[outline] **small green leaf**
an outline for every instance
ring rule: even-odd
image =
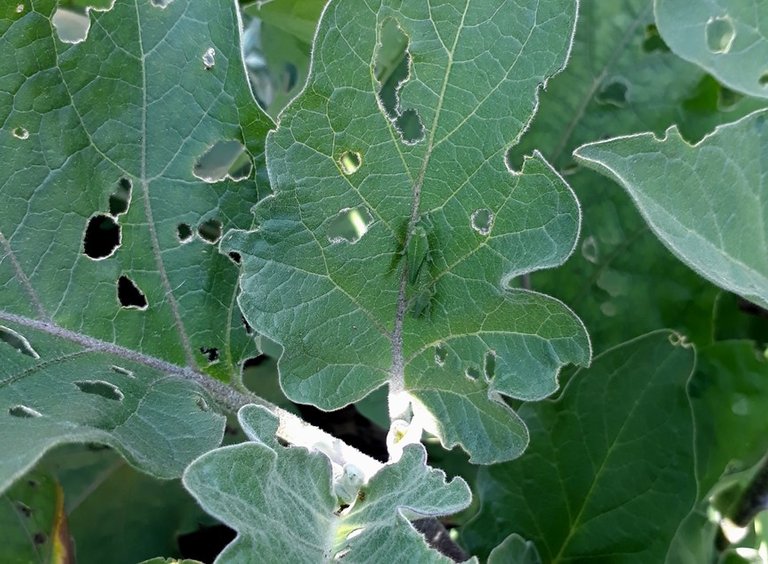
[[[520,172],[510,173],[503,156],[533,116],[540,87],[565,65],[574,28],[576,3],[569,0],[512,2],[504,0],[465,1],[452,4],[433,2],[367,2],[363,10],[358,0],[342,0],[328,4],[317,35],[311,76],[304,91],[281,115],[279,128],[267,138],[267,161],[274,194],[255,208],[257,231],[229,231],[221,246],[243,257],[241,309],[254,329],[285,347],[279,366],[283,388],[290,399],[332,410],[358,400],[387,384],[402,416],[411,407],[447,448],[460,443],[478,464],[516,458],[527,445],[527,430],[501,396],[539,400],[557,389],[557,372],[567,363],[588,364],[591,352],[586,330],[576,316],[561,303],[543,295],[519,290],[516,278],[530,271],[561,265],[573,250],[580,222],[578,205],[570,189],[537,152],[525,161]],[[396,92],[396,104],[385,104],[377,72],[396,50],[381,44],[391,35],[405,37],[408,71]],[[362,235],[353,239],[337,237],[331,228],[347,210],[364,210],[369,220]],[[484,365],[487,354],[496,357],[494,376],[471,377]],[[432,257],[428,280],[414,284],[407,272],[425,273],[427,253]],[[425,239],[417,223],[429,213],[431,227]],[[343,164],[350,153],[360,156],[351,167]],[[439,347],[446,350],[444,361],[434,361]]]
[[[768,97],[768,24],[768,7],[762,2],[738,0],[711,0],[695,2],[688,0],[655,0],[655,10],[660,34],[669,46],[677,55],[702,67],[731,88],[752,96]]]
[[[693,147],[684,140],[676,127],[670,128],[662,140],[650,133],[640,134],[584,145],[574,153],[580,162],[619,182],[627,191],[658,238],[686,264],[717,285],[768,308],[768,259],[764,243],[768,237],[765,200],[766,180],[762,167],[768,145],[767,111],[758,111],[732,124],[721,126]]]
[[[527,541],[515,533],[506,538],[503,542],[492,550],[487,560],[488,564],[541,564],[541,559],[535,546],[531,541]]]
[[[466,507],[471,497],[467,484],[458,477],[445,483],[445,473],[425,466],[426,454],[422,446],[407,447],[398,463],[385,466],[366,484],[361,487],[352,505],[344,510],[334,492],[334,472],[330,461],[324,454],[300,448],[280,446],[273,436],[277,429],[277,419],[263,408],[251,405],[241,409],[237,417],[251,442],[224,447],[205,454],[191,464],[183,476],[184,484],[206,511],[236,530],[239,536],[216,558],[219,563],[249,561],[257,554],[263,562],[326,562],[343,557],[345,562],[451,562],[446,558],[429,548],[424,539],[409,523],[409,519],[452,514]]]
[[[56,564],[70,562],[74,562],[74,549],[67,525],[67,515],[64,509],[64,494],[59,484],[54,477],[46,473],[35,472],[30,474],[0,497],[0,527],[2,542],[0,546],[0,561],[7,563],[19,563]]]
[[[672,537],[696,500],[693,419],[685,388],[694,367],[695,355],[691,346],[682,346],[673,332],[661,331],[638,338],[596,357],[591,367],[574,373],[558,400],[526,405],[519,411],[531,430],[531,445],[523,458],[512,462],[481,469],[477,482],[482,506],[477,519],[469,524],[465,539],[475,552],[486,553],[512,530],[534,542],[545,563],[600,560],[643,563],[664,562]]]

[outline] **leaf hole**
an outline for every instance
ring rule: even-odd
[[[213,364],[217,362],[220,358],[219,349],[215,348],[200,347],[200,352],[205,356],[209,363]]]
[[[708,49],[713,53],[720,54],[724,54],[730,51],[732,45],[736,34],[734,25],[732,19],[727,15],[723,16],[710,18],[706,25],[705,32]]]
[[[242,365],[243,369],[251,368],[259,366],[265,363],[270,358],[264,354],[260,354],[255,357],[252,357],[245,360]]]
[[[182,223],[177,226],[177,237],[181,243],[186,243],[190,241],[193,235],[192,229],[188,224]]]
[[[441,367],[444,366],[447,356],[448,351],[445,344],[441,343],[435,347],[434,359],[436,364]]]
[[[646,25],[644,39],[642,45],[642,49],[647,53],[658,51],[661,52],[669,52],[670,48],[669,47],[660,35],[657,26],[653,24]]]
[[[209,412],[210,408],[207,402],[203,397],[198,395],[195,400],[195,402],[197,406],[200,410],[204,412]]]
[[[629,85],[622,79],[614,79],[604,85],[595,96],[597,102],[604,105],[610,105],[619,108],[624,108],[628,104],[629,98]]]
[[[341,550],[334,554],[333,559],[334,560],[340,560],[344,558],[350,551],[352,549],[348,548],[345,548]]]
[[[119,247],[121,243],[121,230],[114,218],[106,215],[97,215],[90,218],[85,231],[83,241],[83,251],[85,255],[94,260],[101,260],[109,257],[113,255]]]
[[[492,211],[486,208],[482,208],[473,212],[471,216],[471,226],[476,232],[484,236],[489,235],[492,229],[495,217]]]
[[[240,253],[238,253],[233,251],[228,253],[228,256],[235,264],[240,265],[242,260]]]
[[[92,395],[96,395],[112,401],[121,401],[124,399],[124,395],[118,386],[105,381],[97,380],[86,380],[84,381],[75,381],[74,384],[84,393]]]
[[[16,8],[16,13],[19,14],[23,12],[25,8],[24,4],[18,4]]]
[[[198,159],[193,168],[194,176],[208,183],[214,183],[229,179],[236,182],[244,180],[250,176],[252,169],[252,163],[250,157],[242,143],[235,140],[224,140],[216,143],[212,146]]]
[[[354,244],[362,238],[368,230],[373,220],[369,211],[364,207],[359,207],[355,208],[349,208],[341,210],[329,223],[327,234],[328,238],[331,243],[345,243]]]
[[[401,91],[410,78],[412,61],[409,49],[410,40],[395,19],[389,18],[382,23],[376,51],[374,71],[379,87],[377,95],[379,103],[386,116],[395,127],[404,143],[409,144],[414,144],[424,139],[424,128],[419,115],[415,109],[401,109]]]
[[[87,37],[90,25],[90,19],[87,14],[77,12],[59,7],[54,13],[51,21],[58,37],[60,41],[64,43],[75,44],[84,41]]]
[[[215,66],[215,57],[216,53],[214,48],[210,47],[204,52],[202,56],[202,60],[205,70],[209,70]]]
[[[118,374],[129,377],[130,378],[135,378],[133,372],[125,368],[116,365],[112,365],[111,370]]]
[[[33,512],[32,508],[20,501],[16,501],[15,504],[17,511],[25,517],[30,518]]]
[[[339,158],[338,163],[344,175],[349,176],[358,171],[362,165],[362,156],[359,152],[353,151],[344,151]]]
[[[484,372],[485,378],[489,381],[493,380],[495,376],[496,364],[496,355],[495,351],[490,350],[486,352],[484,360]]]
[[[4,342],[11,346],[19,353],[35,359],[40,359],[39,355],[24,336],[4,326],[0,326],[0,341]]]
[[[47,540],[47,536],[43,533],[42,532],[38,532],[34,534],[33,539],[34,544],[39,545],[40,545],[44,544]]]
[[[170,5],[173,1],[174,0],[151,0],[151,3],[154,7],[164,9]]]
[[[28,130],[22,127],[17,127],[12,130],[12,132],[13,136],[18,139],[21,140],[25,140],[29,138],[29,134]]]
[[[222,223],[216,219],[209,219],[199,225],[198,230],[199,236],[205,241],[211,244],[217,243],[222,236]]]
[[[119,277],[117,284],[117,296],[121,307],[128,309],[134,309],[145,310],[148,305],[146,297],[142,291],[138,287],[129,277],[123,275]]]
[[[478,380],[481,376],[481,372],[478,368],[474,366],[470,366],[470,367],[466,369],[465,373],[468,378],[472,380]]]
[[[32,418],[41,417],[42,415],[40,412],[27,406],[23,405],[16,405],[11,407],[10,407],[8,411],[10,416],[21,418]]]
[[[364,527],[360,527],[360,528],[353,529],[347,536],[345,540],[350,541],[357,537],[363,533],[365,529]]]
[[[116,217],[127,212],[130,204],[131,198],[132,184],[129,178],[122,177],[119,181],[115,192],[111,196],[110,194],[109,203],[110,215]]]

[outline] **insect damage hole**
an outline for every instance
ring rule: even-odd
[[[42,414],[38,411],[27,406],[23,405],[16,405],[9,408],[8,412],[11,416],[19,418],[31,418],[42,417]]]
[[[434,358],[435,362],[438,366],[443,367],[445,363],[447,356],[447,349],[444,343],[440,343],[435,347],[435,351]]]
[[[94,260],[101,260],[109,257],[113,255],[119,247],[121,243],[121,232],[120,227],[112,217],[105,215],[97,215],[90,218],[85,231],[83,239],[83,251],[85,255]]]
[[[358,171],[362,165],[362,156],[359,152],[351,151],[344,151],[339,158],[338,163],[344,175],[349,176]]]
[[[188,224],[182,223],[177,226],[177,237],[181,243],[186,243],[190,241],[193,235],[192,228]]]
[[[330,222],[327,233],[328,238],[331,243],[345,243],[354,244],[362,238],[369,229],[373,219],[369,211],[364,207],[342,209]]]
[[[217,348],[209,347],[200,347],[200,351],[206,358],[210,364],[214,364],[218,362],[220,357],[219,351]]]
[[[705,32],[708,49],[713,53],[718,54],[724,54],[729,52],[733,43],[736,34],[734,25],[732,19],[726,15],[724,16],[710,18],[706,25]]]
[[[414,109],[401,109],[401,92],[409,80],[411,72],[411,56],[409,50],[410,41],[395,19],[388,18],[383,23],[380,29],[379,41],[376,48],[374,73],[379,86],[377,97],[380,105],[386,116],[394,125],[404,143],[409,144],[414,144],[424,139],[424,128],[419,115]]]
[[[85,40],[88,34],[90,23],[90,19],[87,14],[77,12],[63,8],[58,8],[53,15],[51,21],[58,37],[61,42],[72,44],[79,43]]]
[[[209,70],[215,66],[215,57],[216,53],[214,48],[211,47],[206,50],[202,56],[202,61],[205,69]]]
[[[209,219],[198,226],[198,233],[201,238],[202,239],[207,242],[213,244],[217,243],[222,236],[223,230],[222,224],[219,220],[213,219]]]
[[[84,393],[98,396],[113,401],[122,401],[125,396],[119,387],[106,381],[98,380],[85,380],[83,381],[76,381],[72,383],[79,388],[78,389]]]
[[[131,378],[135,378],[133,372],[127,369],[120,366],[115,365],[111,365],[111,370],[116,373]]]
[[[145,310],[149,306],[145,295],[130,277],[123,275],[119,277],[117,284],[117,296],[121,307],[128,309],[134,309]]]
[[[126,213],[130,205],[132,186],[130,179],[124,177],[119,180],[118,185],[114,193],[109,198],[109,205],[110,215],[116,218],[120,215]]]
[[[486,380],[491,381],[495,377],[496,363],[496,352],[491,350],[486,352],[484,360],[484,373]]]
[[[0,341],[4,342],[11,346],[19,353],[30,357],[34,359],[39,359],[40,357],[25,337],[9,328],[0,325]]]
[[[194,176],[208,183],[214,183],[229,179],[236,182],[244,180],[251,175],[252,165],[250,156],[240,141],[232,140],[223,140],[216,143],[212,146],[198,159],[193,168]]]
[[[25,140],[29,138],[29,134],[28,130],[22,127],[17,127],[12,130],[12,135],[16,138],[20,140]]]
[[[473,212],[471,216],[471,225],[474,230],[481,235],[485,236],[489,235],[492,229],[495,217],[492,211],[486,208],[482,208]]]

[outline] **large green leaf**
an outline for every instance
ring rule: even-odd
[[[206,383],[203,371],[225,380],[239,371],[239,362],[255,348],[235,308],[237,268],[211,244],[226,228],[251,225],[247,208],[258,196],[254,175],[238,183],[228,179],[210,184],[197,177],[215,173],[204,153],[218,141],[230,141],[224,147],[244,145],[251,170],[263,159],[263,139],[270,122],[252,101],[237,43],[239,18],[233,2],[118,0],[108,12],[91,11],[88,38],[77,44],[61,43],[51,22],[55,0],[20,0],[0,7],[0,50],[10,55],[0,58],[0,152],[3,156],[0,183],[3,204],[0,214],[0,433],[0,490],[27,468],[47,449],[60,442],[95,441],[110,443],[141,468],[163,477],[178,475],[189,461],[220,442],[224,419],[207,408],[196,381]]]
[[[768,38],[768,8],[761,0],[699,0],[695,2],[688,0],[655,0],[655,9],[659,31],[666,42],[676,54],[703,67],[731,88],[753,96],[768,97]]]
[[[516,461],[481,469],[478,488],[482,503],[481,512],[468,528],[467,539],[471,548],[484,554],[512,530],[535,543],[544,562],[582,561],[664,562],[673,536],[695,502],[697,492],[694,468],[693,420],[685,386],[694,368],[694,349],[669,343],[678,336],[662,330],[631,341],[596,357],[591,368],[575,373],[558,400],[526,405],[519,411],[531,430],[531,444],[525,456]]]
[[[425,466],[426,454],[422,446],[408,446],[399,462],[384,467],[367,483],[345,492],[352,495],[345,500],[338,499],[339,486],[349,474],[334,476],[331,463],[325,454],[296,447],[281,447],[274,438],[278,426],[277,419],[265,409],[252,405],[241,408],[237,417],[251,441],[232,446],[223,447],[205,454],[191,464],[184,474],[183,481],[205,510],[238,531],[238,537],[217,558],[217,562],[250,562],[256,554],[263,562],[330,562],[344,558],[344,562],[452,562],[430,548],[408,519],[451,514],[465,508],[470,502],[470,490],[461,478],[445,483],[445,473]]]
[[[580,18],[568,67],[548,84],[537,115],[511,156],[513,164],[521,161],[523,154],[537,148],[561,171],[578,196],[584,214],[578,253],[560,269],[535,273],[531,278],[533,288],[561,299],[579,315],[588,328],[596,350],[603,350],[646,332],[666,327],[681,331],[698,344],[711,340],[711,318],[718,289],[683,265],[656,239],[626,194],[617,189],[614,182],[574,162],[571,153],[576,147],[602,137],[649,131],[661,133],[673,123],[680,123],[685,136],[699,138],[718,124],[757,109],[762,101],[735,97],[700,69],[672,54],[656,34],[653,24],[652,0],[580,1]]]
[[[282,387],[291,399],[330,410],[358,400],[388,383],[395,417],[403,415],[410,399],[419,418],[449,446],[460,444],[481,464],[517,457],[528,442],[524,425],[499,396],[538,400],[556,390],[558,368],[569,362],[586,364],[590,357],[589,341],[581,322],[560,302],[539,294],[515,289],[514,278],[533,270],[560,265],[571,252],[579,229],[579,210],[571,190],[538,154],[526,160],[521,174],[508,171],[503,154],[531,120],[540,86],[565,63],[574,26],[576,3],[570,0],[513,2],[498,0],[454,3],[340,0],[327,6],[317,35],[311,77],[302,95],[282,114],[279,129],[267,138],[268,169],[275,195],[256,206],[257,231],[230,231],[221,248],[243,255],[241,307],[253,328],[285,346],[280,365]],[[409,38],[410,73],[394,108],[377,100],[377,39],[400,33]],[[420,121],[422,138],[402,137],[395,125],[403,116]]]
[[[766,111],[758,111],[732,124],[721,126],[693,147],[685,141],[676,127],[670,128],[662,140],[650,133],[640,134],[585,145],[574,152],[579,160],[623,185],[654,232],[670,250],[689,266],[714,283],[764,307],[768,307],[768,257],[765,252],[768,231],[766,219],[766,180],[762,165],[768,150],[768,136],[766,132]]]

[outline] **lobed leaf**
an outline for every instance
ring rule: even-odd
[[[5,164],[0,171],[0,288],[0,451],[0,489],[25,470],[47,449],[62,442],[101,441],[116,447],[135,465],[160,477],[177,476],[189,461],[220,442],[225,420],[204,406],[203,389],[190,381],[205,382],[202,372],[227,380],[239,372],[239,363],[256,349],[235,308],[237,268],[211,245],[226,228],[251,225],[246,208],[259,197],[254,173],[237,183],[233,181],[247,170],[257,171],[263,159],[263,138],[271,122],[255,105],[246,80],[238,43],[239,20],[234,2],[116,0],[108,11],[90,10],[87,38],[75,44],[61,42],[54,24],[56,0],[19,0],[0,7],[0,51],[14,55],[0,58],[0,150]]]
[[[650,133],[640,134],[584,145],[575,152],[576,157],[584,164],[619,182],[629,194],[653,231],[669,249],[690,267],[715,284],[764,307],[768,307],[768,259],[763,251],[768,233],[766,229],[765,177],[761,164],[766,145],[766,111],[762,110],[749,115],[732,124],[721,126],[693,147],[684,140],[676,127],[670,128],[662,140]]]
[[[559,269],[534,273],[531,277],[532,288],[561,299],[578,314],[588,328],[596,350],[602,350],[661,327],[673,328],[700,345],[711,341],[712,313],[720,290],[687,268],[659,242],[625,192],[617,190],[613,181],[575,162],[571,152],[581,145],[601,138],[650,131],[662,134],[671,124],[678,123],[685,139],[698,139],[720,123],[736,119],[765,105],[765,101],[740,96],[722,86],[701,69],[673,55],[654,27],[652,0],[582,0],[579,9],[579,22],[568,67],[551,81],[542,95],[539,111],[518,146],[514,147],[509,158],[514,164],[535,147],[563,174],[579,199],[583,214],[581,239],[574,257]]]
[[[236,530],[239,536],[219,555],[216,562],[250,562],[256,553],[265,562],[324,562],[342,559],[351,562],[452,562],[430,548],[408,521],[413,518],[446,515],[459,511],[469,504],[471,496],[468,486],[459,477],[446,484],[444,472],[425,466],[426,454],[422,446],[408,446],[399,462],[384,467],[361,489],[349,508],[344,509],[335,495],[331,462],[324,454],[296,447],[281,447],[274,438],[278,426],[276,417],[263,408],[250,405],[239,410],[238,419],[251,441],[217,449],[203,455],[189,466],[183,477],[184,484],[205,510]]]
[[[669,343],[678,336],[665,330],[638,338],[597,356],[592,366],[573,375],[557,400],[525,405],[519,412],[531,430],[531,445],[522,459],[481,470],[478,480],[481,509],[475,521],[469,524],[466,539],[471,547],[482,554],[512,531],[534,542],[544,562],[603,560],[644,563],[664,562],[675,532],[696,501],[693,419],[685,388],[694,367],[694,349]]]
[[[758,0],[706,0],[695,2],[684,0],[655,0],[655,9],[659,31],[666,42],[677,55],[704,68],[729,87],[749,95],[764,98],[768,97],[768,66],[765,62],[768,58],[768,8]]]
[[[516,278],[530,271],[559,265],[570,255],[579,230],[579,207],[570,189],[537,152],[525,161],[521,172],[510,172],[505,163],[506,148],[517,140],[535,112],[539,88],[566,63],[575,21],[576,3],[570,0],[509,2],[504,0],[404,3],[396,0],[356,2],[332,1],[323,13],[315,44],[309,81],[303,93],[282,113],[279,127],[267,140],[268,171],[275,194],[255,207],[257,230],[228,232],[221,249],[239,253],[243,259],[240,306],[253,328],[285,347],[279,364],[283,389],[292,400],[331,410],[359,400],[385,384],[390,387],[394,417],[407,412],[407,401],[447,448],[460,443],[478,464],[516,458],[527,445],[527,430],[501,396],[537,400],[557,389],[557,374],[562,364],[590,362],[590,344],[580,320],[557,300],[517,288]],[[380,51],[386,63],[397,37],[406,39],[409,74],[397,91],[395,105],[379,97]],[[424,272],[410,282],[404,258],[414,231],[427,235]]]

